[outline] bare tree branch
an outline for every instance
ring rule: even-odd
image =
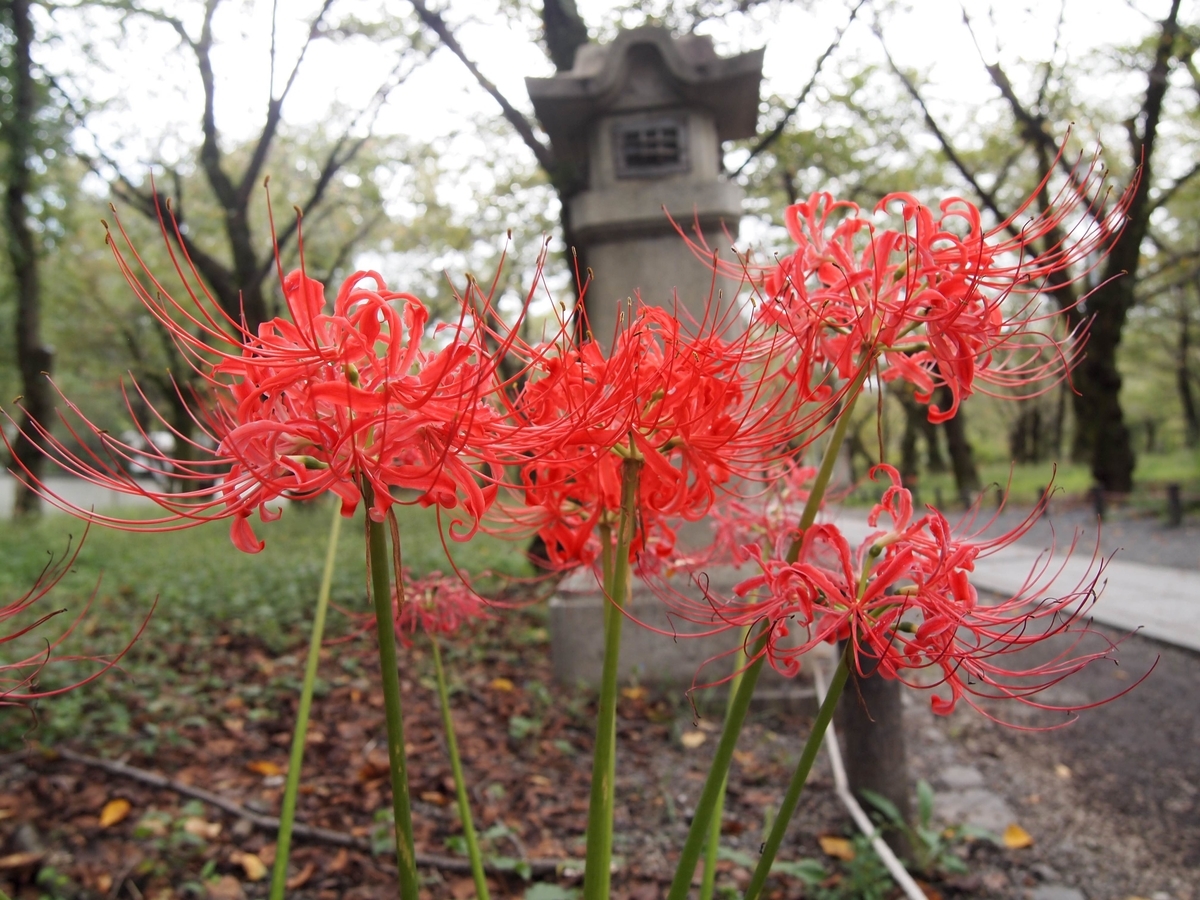
[[[249,162],[238,187],[238,195],[240,203],[245,203],[260,179],[261,170],[282,118],[282,107],[294,83],[302,63],[310,46],[319,35],[320,27],[334,0],[325,0],[319,12],[311,22],[307,37],[290,72],[284,87],[278,96],[272,96],[269,100],[265,122]],[[272,80],[274,71],[274,24],[272,30]],[[273,91],[273,80],[270,87]]]
[[[812,75],[796,99],[788,108],[785,113],[769,133],[765,135],[751,148],[749,156],[732,174],[734,178],[745,169],[747,165],[781,137],[790,121],[803,104],[820,74],[825,63],[839,45],[845,33],[854,21],[866,0],[858,0],[851,12],[846,24],[837,31],[833,39],[816,62]]]
[[[510,102],[467,55],[440,13],[431,10],[424,0],[411,0],[415,10],[423,23],[438,36],[439,40],[461,61],[478,83],[500,106],[504,117],[517,132],[525,144],[534,154],[538,162],[547,173],[554,173],[556,165],[551,148],[538,139],[529,120],[519,111]]]
[[[1002,210],[995,196],[980,183],[975,173],[968,167],[936,120],[914,82],[897,64],[891,54],[877,24],[873,28],[891,69],[922,112],[927,127],[938,141],[946,157],[973,189],[984,205],[1000,221],[1004,221],[1009,217]],[[1009,225],[1010,232],[1016,236],[1018,232],[1014,225]]]

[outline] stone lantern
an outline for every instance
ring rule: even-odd
[[[572,70],[549,78],[530,78],[525,81],[536,112],[553,145],[557,161],[585,189],[566,200],[571,237],[594,276],[586,302],[593,336],[607,347],[613,333],[619,304],[638,293],[646,304],[672,307],[676,293],[683,308],[699,319],[708,299],[730,301],[739,285],[718,277],[715,288],[711,269],[692,254],[665,213],[690,232],[698,223],[709,245],[728,257],[729,234],[736,237],[744,192],[722,176],[722,141],[751,137],[756,133],[763,50],[726,57],[717,55],[708,36],[673,37],[662,27],[645,27],[624,31],[608,45],[586,44],[578,50]]]
[[[622,32],[608,45],[585,44],[578,50],[572,70],[549,78],[528,78],[527,87],[537,114],[552,143],[562,179],[582,188],[565,200],[569,235],[594,275],[585,301],[592,334],[605,347],[612,342],[618,311],[627,299],[639,295],[646,304],[680,308],[700,320],[708,303],[732,303],[739,286],[736,280],[714,276],[711,266],[694,255],[677,232],[671,218],[692,235],[698,224],[707,244],[725,255],[740,223],[743,191],[722,176],[722,141],[753,136],[756,131],[763,50],[721,58],[707,36],[673,37],[665,28],[645,27]],[[606,601],[589,571],[566,578],[550,606],[551,649],[556,676],[563,682],[598,681],[603,653],[603,618]],[[687,684],[704,661],[727,649],[728,640],[717,638],[672,641],[642,628],[625,629],[619,672],[649,681]],[[630,602],[632,614],[664,631],[687,625],[669,621],[660,603],[635,578]]]

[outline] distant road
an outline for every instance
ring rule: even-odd
[[[92,485],[80,479],[61,476],[50,476],[45,481],[50,491],[82,508],[92,508],[99,510],[136,505],[148,505],[152,502],[142,497],[123,494]],[[10,475],[0,475],[0,518],[9,518],[12,512],[17,483]]]

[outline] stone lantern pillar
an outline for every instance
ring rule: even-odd
[[[621,303],[638,293],[648,305],[672,306],[677,292],[680,305],[699,320],[709,299],[730,301],[739,286],[727,278],[714,279],[710,268],[690,252],[663,210],[689,231],[698,222],[709,245],[728,256],[727,231],[736,237],[743,198],[741,189],[721,176],[722,141],[754,136],[756,131],[763,50],[727,57],[717,55],[709,38],[695,35],[674,38],[662,27],[644,27],[623,32],[608,45],[587,44],[579,48],[572,71],[549,78],[525,79],[539,121],[548,134],[560,165],[570,168],[586,189],[567,200],[572,236],[594,277],[585,303],[594,337],[608,347]]]
[[[645,27],[623,32],[608,45],[582,45],[570,72],[525,80],[538,117],[569,180],[585,188],[566,200],[571,237],[594,276],[585,299],[591,332],[600,345],[611,346],[619,310],[628,298],[639,296],[647,304],[673,308],[678,297],[680,312],[701,320],[707,303],[732,303],[739,286],[736,280],[719,277],[687,247],[666,213],[690,233],[698,223],[707,244],[729,258],[729,235],[737,236],[743,198],[741,188],[722,177],[722,141],[753,136],[756,130],[763,50],[721,58],[706,36],[673,37],[665,28]],[[606,602],[591,572],[579,572],[564,581],[550,606],[551,649],[556,676],[566,683],[598,682],[603,654],[603,618]],[[675,641],[643,629],[625,629],[620,662],[620,675],[665,683],[688,684],[702,663],[729,648],[724,637]],[[630,604],[632,614],[668,632],[687,625],[670,621],[658,600],[635,578]]]

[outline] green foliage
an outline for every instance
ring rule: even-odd
[[[862,790],[862,795],[883,818],[883,827],[894,830],[904,835],[913,856],[909,868],[928,878],[951,874],[965,874],[968,870],[963,857],[956,851],[966,840],[983,839],[998,843],[998,839],[989,832],[966,825],[937,828],[933,822],[934,795],[929,783],[922,779],[917,783],[917,820],[910,824],[904,820],[896,806],[888,799],[872,791]]]
[[[575,900],[581,894],[577,888],[560,886],[552,883],[540,882],[529,886],[524,895],[524,900]]]

